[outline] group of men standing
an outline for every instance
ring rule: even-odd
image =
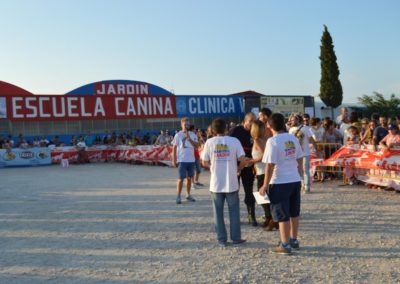
[[[228,239],[224,221],[224,204],[226,199],[228,205],[230,222],[230,238],[233,245],[241,244],[247,241],[241,238],[239,199],[239,179],[243,186],[245,195],[244,202],[247,208],[249,222],[254,226],[258,226],[255,211],[256,201],[252,191],[255,177],[253,167],[254,163],[265,163],[265,170],[263,181],[259,186],[259,193],[263,196],[268,195],[270,202],[268,209],[269,213],[274,221],[279,223],[280,239],[278,246],[272,248],[271,253],[290,254],[292,250],[300,248],[297,237],[300,209],[300,196],[304,171],[303,170],[303,157],[310,154],[301,147],[306,141],[299,140],[298,133],[304,133],[303,137],[308,135],[304,126],[292,124],[297,128],[288,133],[283,115],[278,113],[271,114],[270,109],[264,108],[259,114],[258,119],[265,128],[264,134],[266,143],[263,147],[263,151],[261,162],[252,158],[253,140],[250,131],[257,118],[253,113],[246,114],[242,124],[235,127],[226,135],[226,122],[220,118],[214,120],[211,125],[213,137],[207,140],[202,151],[202,161],[204,167],[210,168],[210,186],[218,244],[225,247],[228,243]],[[185,118],[181,120],[182,131],[176,134],[173,143],[172,163],[179,168],[179,178],[177,182],[177,203],[181,202],[181,194],[183,181],[187,176],[187,197],[188,201],[194,201],[190,194],[190,179],[193,175],[194,163],[194,157],[188,155],[193,155],[193,148],[198,146],[197,138],[187,128],[189,119]],[[310,191],[309,180],[304,179],[303,191]]]

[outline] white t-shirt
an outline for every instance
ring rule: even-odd
[[[275,164],[274,170],[269,184],[282,184],[295,182],[302,181],[298,172],[298,166],[297,159],[302,158],[304,155],[298,140],[294,135],[286,133],[281,133],[269,138],[267,142],[262,162],[266,163]]]
[[[309,143],[310,145],[310,138],[313,135],[309,127],[304,125],[303,126],[294,127],[290,128],[289,133],[295,135],[299,127],[301,127],[300,131],[299,129],[299,134],[302,138],[303,139],[298,139],[302,141],[301,143],[301,147],[304,153],[304,156],[309,156],[310,154],[310,148]]]
[[[85,150],[87,146],[85,142],[83,141],[79,141],[76,146],[79,148],[82,148],[80,149],[85,148]]]
[[[181,129],[175,136],[172,142],[172,145],[177,146],[177,162],[186,162],[190,163],[191,162],[195,162],[194,152],[194,148],[192,144],[188,141],[187,140],[185,132],[184,133]],[[197,143],[198,141],[197,137],[193,132],[189,131],[189,135],[191,139],[192,140]]]
[[[218,193],[228,193],[237,191],[239,188],[237,173],[237,164],[238,158],[245,155],[243,148],[237,138],[228,136],[217,136],[206,140],[202,154],[202,160],[210,162],[210,172],[211,176],[210,183],[210,191]]]
[[[345,142],[347,141],[348,133],[347,129],[351,126],[353,126],[349,123],[345,123],[343,122],[340,127],[340,132],[343,138],[344,143]]]
[[[312,132],[313,136],[312,136],[315,141],[318,142],[323,142],[323,135],[325,131],[323,127],[316,128],[312,127],[310,127],[310,131]]]

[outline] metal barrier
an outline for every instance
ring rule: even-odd
[[[345,176],[343,173],[343,167],[337,166],[317,166],[315,171],[318,180],[334,179],[343,178],[343,182],[346,183]],[[316,150],[317,158],[326,160],[327,159],[335,152],[343,146],[342,144],[338,143],[317,143],[317,148]]]

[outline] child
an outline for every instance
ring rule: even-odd
[[[360,137],[358,128],[354,126],[350,126],[346,131],[347,131],[347,137],[345,143],[346,146],[349,147],[354,148],[358,147],[360,141]],[[353,185],[357,180],[354,174],[353,168],[347,165],[344,169],[344,174],[347,180],[349,185]]]

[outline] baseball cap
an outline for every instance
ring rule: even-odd
[[[398,125],[395,123],[391,123],[388,127],[389,130],[395,129],[399,129]]]

